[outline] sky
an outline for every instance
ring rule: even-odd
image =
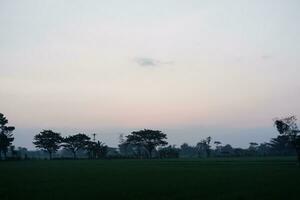
[[[127,135],[132,131],[145,128],[161,130],[168,134],[168,142],[178,145],[187,142],[193,145],[205,137],[212,136],[213,140],[217,140],[237,146],[247,147],[250,142],[264,142],[277,135],[273,122],[273,118],[293,115],[300,116],[300,83],[299,79],[300,67],[300,11],[300,2],[296,0],[229,0],[225,1],[209,0],[130,0],[126,1],[120,0],[0,0],[0,111],[9,119],[9,124],[16,127],[14,145],[33,149],[32,137],[44,129],[53,129],[64,136],[81,132],[88,134],[97,133],[97,138],[111,146],[117,146],[119,134]]]

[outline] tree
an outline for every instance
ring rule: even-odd
[[[296,123],[297,119],[295,116],[291,116],[289,117],[284,118],[280,119],[276,119],[274,122],[274,126],[275,125],[280,135],[282,135],[287,136],[290,144],[292,144],[297,154],[298,164],[300,164],[300,134],[299,136],[300,131]]]
[[[139,145],[134,145],[130,143],[127,142],[122,133],[119,137],[119,143],[118,148],[119,146],[119,152],[122,156],[131,157],[140,158],[144,156],[142,155],[147,155],[147,151],[143,146]]]
[[[99,141],[98,141],[95,146],[96,147],[95,150],[96,154],[96,158],[105,158],[106,154],[107,156],[108,150],[108,146],[103,143]]]
[[[94,159],[99,158],[97,159],[101,158],[104,158],[106,155],[108,151],[108,146],[103,143],[99,141],[98,142],[88,141],[87,143],[87,147],[86,147],[89,157],[89,158]]]
[[[254,142],[250,142],[249,145],[248,149],[251,151],[256,151],[258,146],[258,143]]]
[[[231,156],[233,154],[234,150],[230,144],[226,144],[226,145],[221,147],[221,153],[226,156]]]
[[[216,146],[215,152],[217,155],[218,156],[220,154],[221,150],[221,144],[223,144],[219,141],[215,141],[214,143]]]
[[[63,139],[63,144],[62,146],[66,149],[72,152],[74,159],[78,158],[76,154],[78,150],[85,149],[88,144],[89,140],[90,142],[90,137],[87,136],[87,135],[79,133],[75,135],[69,136]]]
[[[25,159],[25,160],[28,159],[28,155],[27,157],[28,152],[27,148],[22,147],[18,147],[18,152],[19,152],[21,157]]]
[[[198,151],[198,156],[201,157],[201,154],[204,152],[206,156],[206,157],[210,157],[211,149],[210,150],[211,146],[210,145],[211,139],[210,135],[209,137],[208,137],[205,139],[204,139],[197,143],[196,147]]]
[[[11,155],[13,158],[17,158],[18,156],[18,152],[15,148],[15,146],[11,145],[10,148]]]
[[[63,139],[60,134],[60,133],[53,132],[52,130],[44,130],[38,134],[36,136],[35,134],[33,143],[36,147],[45,151],[49,154],[49,158],[51,161],[52,157],[52,154],[56,152],[60,147],[63,140]]]
[[[249,148],[252,147],[252,148],[256,148],[258,145],[258,143],[254,142],[250,142],[249,145],[250,145]]]
[[[179,153],[180,149],[177,148],[173,145],[174,146],[170,145],[168,147],[164,147],[159,149],[158,151],[160,159],[161,158],[177,158],[179,157]]]
[[[206,142],[203,138],[201,141],[196,144],[196,147],[198,155],[199,158],[203,157],[203,154],[206,153]]]
[[[183,157],[197,157],[198,155],[198,153],[196,147],[190,146],[186,143],[183,143],[180,147],[180,156]]]
[[[293,145],[289,142],[289,137],[285,135],[279,135],[275,138],[272,138],[269,143],[271,150],[272,153],[276,155],[292,155],[294,153],[294,149]]]
[[[167,135],[158,130],[143,129],[145,130],[135,131],[130,134],[131,135],[126,136],[126,143],[134,145],[139,147],[139,146],[143,147],[147,150],[148,154],[148,158],[152,158],[152,154],[153,150],[160,146],[164,146],[168,144],[167,141],[164,140],[167,139]]]
[[[258,143],[254,142],[250,142],[249,145],[248,151],[249,155],[253,156],[256,155],[258,146]]]
[[[120,134],[119,139],[119,146],[118,144],[120,154],[123,155],[127,156],[128,152],[128,150],[127,152],[128,144],[126,144],[126,142],[124,138],[123,134]]]
[[[15,130],[15,127],[11,126],[6,126],[8,122],[8,121],[5,116],[1,113],[0,114],[0,161],[2,158],[2,152],[4,155],[5,160],[7,154],[8,148],[12,143],[14,139],[12,132]]]
[[[214,144],[216,145],[216,149],[219,145],[223,144],[219,141],[215,141]]]
[[[263,156],[269,155],[271,151],[271,147],[270,144],[265,142],[266,143],[261,143],[257,148],[258,153]]]

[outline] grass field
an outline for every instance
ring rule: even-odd
[[[192,160],[77,160],[73,161],[69,160],[37,161],[18,161],[0,162],[0,199],[27,199],[32,200],[37,199],[41,200],[52,199],[81,199],[85,200],[96,199],[196,199],[273,199],[300,199],[300,168],[297,166],[294,158],[271,158],[231,159]]]

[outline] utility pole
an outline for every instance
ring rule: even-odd
[[[95,143],[96,139],[96,133],[91,134],[93,135],[93,140]]]

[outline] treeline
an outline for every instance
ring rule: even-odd
[[[219,141],[209,142],[211,141],[211,137],[204,139],[199,142],[194,146],[184,143],[179,147],[174,146],[176,145],[170,145],[166,147],[160,147],[152,153],[156,158],[198,158],[221,157],[240,157],[263,156],[293,156],[297,154],[293,146],[289,141],[288,136],[278,136],[277,138],[273,138],[268,142],[263,143],[259,144],[254,142],[250,142],[248,148],[235,148],[228,144],[223,144]],[[143,148],[143,146],[138,147],[133,145],[128,144],[119,144],[119,153],[123,156],[134,158],[147,158],[147,150]]]
[[[185,143],[178,147],[174,145],[168,145],[167,139],[167,135],[158,130],[154,130],[146,129],[138,131],[134,131],[126,136],[120,135],[120,139],[118,148],[109,147],[100,141],[96,141],[95,137],[92,139],[84,133],[80,133],[63,137],[58,133],[51,130],[44,130],[33,137],[33,143],[38,150],[34,151],[29,151],[25,148],[20,147],[16,149],[12,144],[14,138],[12,133],[16,128],[12,126],[7,126],[8,122],[4,115],[0,113],[0,159],[39,159],[48,157],[48,159],[93,159],[116,158],[138,159],[167,158],[198,158],[221,157],[238,157],[261,156],[285,156],[296,155],[300,162],[300,143],[299,130],[296,123],[296,119],[294,116],[286,118],[274,120],[274,124],[280,134],[276,138],[272,138],[269,142],[259,144],[251,141],[248,148],[234,148],[229,144],[224,144],[220,141],[213,141],[211,136],[201,140],[194,146]]]
[[[66,137],[62,137],[60,133],[53,132],[52,130],[43,130],[42,132],[34,136],[34,140],[33,143],[36,147],[37,148],[42,150],[48,153],[49,155],[49,159],[52,159],[52,155],[55,153],[62,147],[66,150],[72,153],[74,159],[78,158],[77,157],[77,152],[81,150],[83,150],[87,152],[88,158],[92,159],[103,158],[106,156],[108,147],[106,145],[99,141],[91,141],[91,138],[85,134],[79,133],[80,134],[71,135]]]

